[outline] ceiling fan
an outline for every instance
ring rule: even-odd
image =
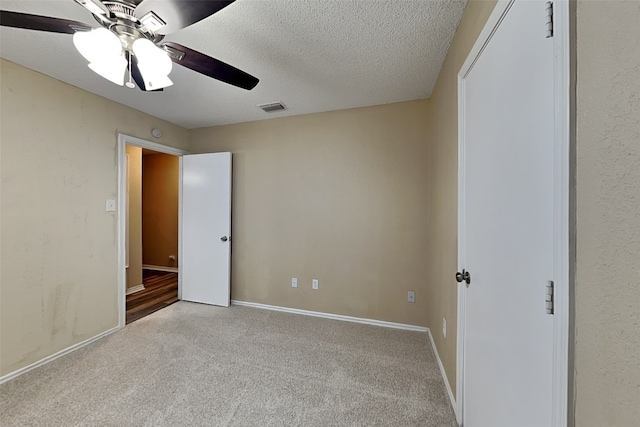
[[[247,90],[253,89],[259,82],[257,78],[228,64],[174,42],[162,42],[164,36],[186,27],[212,15],[236,1],[194,0],[74,0],[93,14],[100,27],[96,28],[81,22],[51,17],[0,10],[0,26],[19,28],[57,33],[72,34],[74,45],[84,58],[89,61],[89,66],[93,71],[116,84],[130,88],[137,86],[144,91],[160,91],[173,84],[169,77],[173,62],[210,77]]]

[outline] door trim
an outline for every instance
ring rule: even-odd
[[[569,0],[555,0],[553,13],[554,33],[553,39],[554,59],[554,105],[555,109],[554,130],[554,258],[553,274],[554,286],[553,375],[552,406],[553,426],[566,426],[568,422],[568,409],[570,398],[568,389],[569,345],[569,316],[570,302],[569,298],[570,210],[570,36]],[[464,179],[465,154],[464,113],[464,101],[465,79],[509,10],[515,0],[499,0],[458,74],[458,271],[465,267],[463,250],[465,243],[464,235],[465,226],[463,217],[465,196]],[[464,350],[466,297],[462,284],[458,284],[457,305],[457,350],[456,373],[456,401],[455,410],[458,424],[463,426]],[[544,33],[544,13],[540,13],[541,37]]]
[[[125,327],[126,321],[126,229],[126,171],[125,167],[126,163],[126,145],[130,145],[148,149],[167,154],[174,155],[179,157],[179,214],[178,225],[179,223],[178,236],[179,245],[178,252],[178,260],[182,259],[182,223],[181,219],[182,211],[182,155],[191,154],[187,151],[142,139],[124,134],[118,133],[118,162],[117,222],[118,268],[117,292],[118,298],[118,328]],[[181,298],[181,275],[178,273],[178,298]]]

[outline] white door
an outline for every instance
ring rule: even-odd
[[[183,300],[228,307],[230,300],[231,205],[231,153],[214,153],[210,154],[186,155],[182,157],[182,221],[181,298]]]
[[[545,313],[545,294],[547,281],[553,280],[553,210],[554,138],[553,41],[545,35],[545,3],[540,1],[515,1],[462,83],[463,125],[460,220],[462,237],[460,266],[470,273],[472,283],[459,285],[459,291],[465,293],[463,357],[463,422],[465,427],[542,427],[552,425],[552,377],[553,317]]]

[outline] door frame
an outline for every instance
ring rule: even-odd
[[[182,287],[180,269],[182,253],[182,156],[190,153],[184,150],[157,143],[121,133],[118,133],[118,146],[117,150],[118,176],[117,209],[117,234],[118,256],[118,278],[117,282],[118,308],[118,325],[120,329],[126,325],[126,218],[127,196],[126,181],[126,145],[131,145],[179,157],[179,187],[178,192],[179,196],[178,231],[178,298],[180,298]]]
[[[569,353],[570,267],[569,263],[570,249],[570,108],[570,21],[569,0],[554,0],[553,5],[554,96],[554,236],[553,272],[554,290],[553,367],[552,414],[553,426],[566,426],[569,418]],[[465,196],[464,179],[465,156],[464,111],[465,80],[474,65],[515,0],[499,0],[458,74],[458,271],[465,267],[464,253],[465,237],[465,226],[463,218]],[[462,284],[457,284],[457,334],[456,395],[455,410],[458,424],[463,426],[464,352],[466,295]],[[544,14],[540,13],[541,36],[544,34]]]

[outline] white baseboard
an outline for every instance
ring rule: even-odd
[[[285,307],[262,304],[258,303],[234,300],[230,301],[234,305],[251,307],[303,315],[357,323],[391,328],[414,331],[421,332],[428,332],[428,328],[414,325],[404,324],[377,320],[320,312],[297,309]]]
[[[42,359],[27,366],[0,377],[0,384],[7,382],[27,372],[44,365],[52,361],[68,354],[115,332],[122,328],[119,326],[115,327],[86,340],[71,346],[56,353]]]
[[[142,266],[143,270],[151,270],[156,271],[167,272],[178,273],[179,271],[177,267],[171,267],[161,266],[149,265],[143,264]]]
[[[126,291],[126,295],[129,295],[138,292],[143,291],[145,288],[143,284],[139,284],[139,285],[129,288]]]
[[[440,358],[438,352],[437,348],[430,330],[427,331],[427,332],[432,347],[444,382],[451,402],[452,407],[458,421],[460,419],[457,412],[457,407],[456,402],[451,389],[447,376]]]

